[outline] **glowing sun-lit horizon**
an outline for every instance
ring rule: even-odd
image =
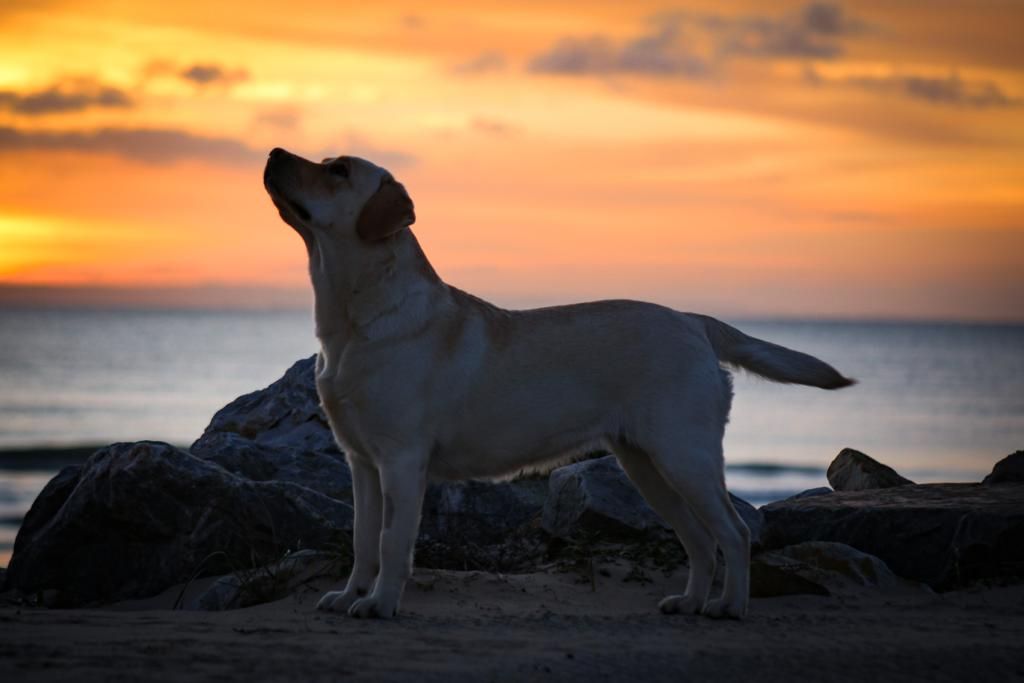
[[[416,234],[441,276],[451,283],[514,308],[609,297],[638,298],[726,316],[805,316],[1024,321],[1024,51],[1019,43],[1024,4],[1005,2],[690,2],[468,3],[205,2],[139,3],[115,0],[46,0],[0,4],[0,305],[306,306],[309,300],[304,250],[265,197],[260,178],[267,151],[277,145],[311,158],[353,153],[387,167],[406,184],[417,206]]]

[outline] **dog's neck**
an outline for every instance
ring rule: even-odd
[[[330,245],[309,244],[310,273],[315,295],[314,310],[317,336],[325,348],[342,349],[355,340],[370,340],[403,335],[419,329],[429,318],[431,305],[445,286],[428,261],[411,230],[406,229],[372,248],[370,258],[364,252],[358,259],[346,258],[348,254],[330,251]]]

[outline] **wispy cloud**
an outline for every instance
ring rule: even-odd
[[[578,75],[636,74],[660,77],[702,78],[712,74],[730,60],[746,58],[800,58],[835,59],[844,53],[843,39],[866,30],[867,24],[848,15],[841,6],[829,3],[811,3],[797,11],[776,16],[754,15],[730,16],[702,13],[680,12],[662,13],[651,18],[646,29],[633,38],[617,42],[604,35],[592,35],[588,37],[563,37],[549,49],[530,60],[526,68],[533,72]]]
[[[61,150],[88,153],[104,153],[150,164],[166,164],[188,159],[195,159],[224,164],[238,164],[251,162],[262,157],[266,152],[251,148],[237,140],[221,137],[206,137],[175,129],[134,129],[104,128],[93,131],[37,131],[8,127],[0,127],[0,153],[21,150]]]
[[[506,70],[507,65],[507,61],[503,53],[495,50],[485,51],[470,59],[464,62],[458,63],[451,67],[451,72],[458,75],[472,75]]]
[[[517,133],[521,130],[516,126],[507,122],[491,118],[483,117],[476,117],[471,120],[469,124],[471,129],[486,134],[496,136],[509,136]]]
[[[678,16],[663,16],[652,20],[648,31],[618,45],[606,36],[598,35],[583,38],[563,37],[548,51],[538,55],[528,62],[527,69],[534,72],[578,75],[626,73],[662,76],[680,75],[690,77],[701,77],[707,75],[710,69],[706,60],[690,51],[684,39],[682,19]]]
[[[817,2],[806,5],[800,11],[775,17],[757,16],[743,16],[735,18],[726,18],[705,15],[699,22],[715,35],[716,53],[721,57],[811,58],[818,59],[835,59],[844,53],[843,38],[863,32],[867,27],[867,23],[849,16],[839,4]]]
[[[255,124],[279,130],[293,130],[297,128],[302,118],[302,113],[300,109],[296,107],[288,105],[284,105],[265,109],[256,114],[253,120]]]
[[[143,83],[152,78],[164,78],[179,79],[200,90],[213,87],[220,88],[229,88],[250,78],[249,72],[245,68],[227,66],[210,62],[200,62],[189,64],[184,64],[169,60],[160,59],[151,61],[146,64],[142,72]]]
[[[807,82],[816,86],[837,86],[852,87],[880,94],[896,95],[937,105],[983,109],[1016,107],[1024,105],[1024,99],[1007,94],[999,84],[990,80],[967,79],[954,72],[946,76],[907,74],[849,76],[841,78],[829,78],[809,67],[805,72]]]
[[[59,82],[40,90],[25,92],[14,90],[0,90],[0,109],[6,109],[17,114],[32,116],[76,112],[95,107],[106,108],[127,108],[133,106],[134,102],[126,92],[118,88],[98,83],[94,80],[86,78],[75,78]]]
[[[197,86],[202,87],[215,85],[220,86],[230,86],[248,79],[249,75],[247,71],[239,68],[231,69],[215,64],[195,64],[181,70],[177,73],[181,78]]]

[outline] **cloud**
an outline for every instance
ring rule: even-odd
[[[592,74],[603,75],[623,73],[669,76],[701,77],[709,74],[709,65],[704,59],[688,51],[682,39],[682,19],[678,16],[667,15],[654,18],[648,31],[620,45],[601,35],[596,35],[585,38],[566,37],[559,40],[550,50],[535,57],[528,63],[528,70],[538,73],[550,73],[580,75]]]
[[[937,105],[976,108],[1004,108],[1021,106],[1024,102],[1021,98],[1009,96],[995,81],[964,79],[954,72],[944,77],[927,76],[911,74],[898,74],[883,76],[853,76],[836,79],[827,78],[812,68],[805,69],[805,81],[816,86],[846,86],[883,94],[893,94]]]
[[[651,18],[647,30],[626,42],[616,42],[603,35],[561,38],[549,50],[534,57],[526,67],[532,72],[580,75],[635,74],[664,77],[677,76],[691,78],[706,77],[730,60],[740,58],[802,58],[833,59],[843,54],[842,39],[864,31],[868,25],[847,15],[839,4],[811,3],[799,11],[776,16],[751,15],[731,16],[685,12],[662,13]]]
[[[192,83],[198,87],[204,87],[214,85],[228,87],[248,79],[249,75],[245,69],[228,69],[215,64],[195,64],[179,71],[178,75],[183,79]]]
[[[267,109],[258,113],[254,118],[254,122],[258,125],[265,126],[280,130],[292,130],[298,127],[302,117],[301,109],[286,105]]]
[[[421,15],[413,14],[407,14],[401,18],[400,23],[403,28],[410,30],[418,30],[424,27],[426,23],[424,19]]]
[[[471,59],[465,62],[457,64],[451,67],[451,72],[460,75],[472,75],[490,72],[502,71],[506,69],[507,63],[505,57],[501,52],[492,50],[483,52]]]
[[[476,117],[470,121],[469,125],[472,130],[496,136],[508,136],[519,132],[519,128],[511,124],[495,119],[480,117]]]
[[[224,164],[239,164],[252,162],[265,156],[265,150],[255,150],[234,139],[219,137],[206,137],[175,129],[135,129],[105,128],[87,132],[75,131],[35,131],[0,126],[0,153],[21,150],[49,150],[112,154],[131,160],[152,164],[167,164],[189,159],[194,159]]]
[[[20,92],[12,90],[0,90],[0,109],[6,109],[14,113],[29,116],[37,116],[81,111],[90,107],[111,108],[127,108],[133,106],[134,102],[125,92],[117,88],[100,84],[90,79],[70,79],[33,92]]]
[[[187,160],[197,160],[226,165],[250,164],[264,159],[269,148],[255,149],[238,140],[224,137],[207,137],[176,129],[135,129],[105,128],[92,131],[37,131],[0,126],[0,153],[24,150],[45,150],[117,155],[123,158],[150,164],[161,165]],[[398,150],[380,147],[366,140],[356,132],[348,135],[347,144],[308,156],[316,160],[343,154],[360,156],[391,169],[413,166],[418,161],[414,155]]]

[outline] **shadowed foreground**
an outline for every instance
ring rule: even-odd
[[[0,677],[4,680],[211,680],[473,680],[765,680],[1012,680],[1024,678],[1024,585],[936,594],[912,591],[754,599],[746,622],[659,615],[654,606],[667,590],[681,586],[683,577],[650,574],[641,582],[619,565],[599,566],[593,586],[576,575],[543,573],[505,576],[473,572],[421,571],[408,586],[402,617],[393,621],[360,621],[314,611],[316,598],[329,585],[324,579],[281,601],[229,612],[168,611],[177,589],[147,601],[126,602],[109,609],[50,610],[8,606],[0,607]]]

